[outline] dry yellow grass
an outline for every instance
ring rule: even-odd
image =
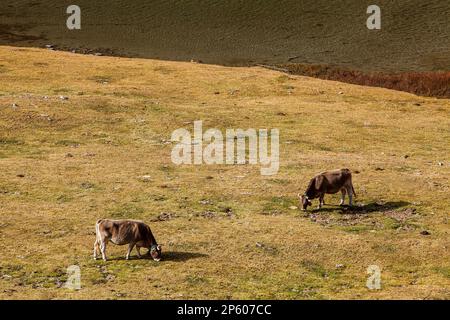
[[[0,298],[61,299],[99,298],[104,299],[250,298],[311,299],[450,298],[449,236],[450,118],[450,100],[419,97],[405,93],[282,74],[260,68],[231,68],[199,64],[77,55],[43,50],[0,47],[0,264]],[[277,176],[261,177],[258,166],[175,166],[170,161],[170,133],[181,126],[191,130],[193,120],[204,120],[204,128],[280,128],[281,167]],[[95,221],[101,217],[136,218],[149,222],[158,241],[163,244],[164,261],[136,260],[124,261],[125,247],[109,246],[111,261],[105,262],[92,260]],[[305,214],[288,207],[297,204],[296,195],[316,172],[345,166],[360,172],[353,177],[359,204],[365,204],[365,211],[347,212],[336,207],[338,196],[326,196],[327,205],[323,211]],[[59,287],[66,278],[66,268],[74,264],[81,266],[82,290],[74,291]],[[382,267],[382,290],[373,291],[366,289],[367,267],[373,263]],[[152,222],[162,213],[171,213],[172,220]],[[139,178],[144,175],[152,176],[149,182]],[[432,234],[425,236],[419,233],[426,229]]]

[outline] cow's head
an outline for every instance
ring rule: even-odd
[[[156,261],[160,261],[161,259],[161,246],[159,245],[152,245],[150,248],[149,253],[152,258]]]
[[[300,203],[302,210],[305,211],[307,210],[307,207],[312,205],[312,203],[308,198],[306,195],[299,195]]]

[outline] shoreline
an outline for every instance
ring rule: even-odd
[[[129,54],[122,54],[110,48],[102,48],[92,49],[83,47],[81,48],[73,48],[47,44],[44,48],[55,51],[70,52],[75,54],[101,56],[119,57],[123,58],[150,59],[164,61],[168,61],[191,62],[205,64],[217,65],[229,67],[248,67],[257,66],[272,70],[289,74],[311,77],[319,79],[372,87],[379,87],[404,92],[412,93],[418,96],[439,98],[446,99],[450,99],[450,71],[409,71],[397,72],[373,71],[354,69],[336,65],[326,64],[291,63],[281,64],[270,63],[266,64],[254,62],[249,62],[245,64],[229,64],[205,63],[201,60],[186,60],[154,58]],[[31,48],[28,46],[18,45],[13,47],[24,48],[22,47]],[[42,47],[33,46],[32,48],[42,49]]]

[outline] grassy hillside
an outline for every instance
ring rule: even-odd
[[[255,63],[275,64],[292,63],[335,65],[355,70],[396,72],[405,71],[450,71],[450,27],[448,23],[449,2],[440,0],[423,1],[419,0],[380,0],[375,3],[382,9],[382,28],[378,31],[371,31],[366,28],[367,8],[374,1],[282,0],[136,0],[132,1],[110,0],[106,3],[101,1],[79,0],[75,3],[82,8],[82,30],[70,32],[66,27],[66,8],[74,2],[66,0],[10,0],[0,2],[0,44],[32,46],[42,46],[49,43],[67,49],[102,51],[109,54],[188,61],[195,59],[208,63],[232,65],[247,65]]]
[[[89,56],[35,49],[0,47],[0,242],[0,298],[105,298],[110,299],[247,298],[326,299],[355,298],[369,299],[390,298],[450,298],[449,232],[450,188],[450,100],[418,97],[410,94],[283,74],[261,68],[234,68],[190,63]],[[276,176],[262,177],[258,166],[242,165],[174,166],[170,159],[172,130],[183,127],[191,131],[194,120],[204,120],[204,128],[280,128],[280,171]],[[104,217],[142,219],[149,223],[157,239],[163,246],[164,261],[136,260],[124,261],[125,247],[109,246],[110,262],[93,261],[94,221]],[[305,213],[291,207],[297,205],[296,194],[303,191],[312,176],[322,170],[347,167],[353,170],[358,207],[352,210],[337,207],[338,196],[327,196],[324,210]],[[81,267],[82,289],[74,292],[61,287],[66,278],[66,267],[76,264]],[[370,264],[382,267],[382,289],[374,292],[366,288],[367,268]]]

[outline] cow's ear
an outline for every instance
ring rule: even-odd
[[[157,245],[157,249],[158,251],[161,250],[161,245]]]
[[[320,190],[324,180],[324,176],[322,175],[318,175],[320,176],[315,177],[315,186],[316,190]]]

